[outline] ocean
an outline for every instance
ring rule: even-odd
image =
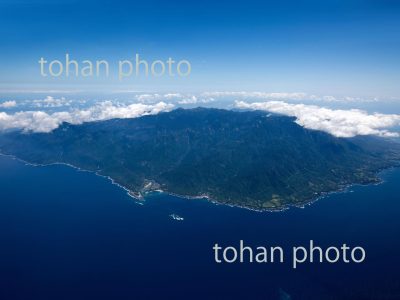
[[[108,179],[61,165],[34,167],[8,157],[0,156],[0,299],[42,300],[127,299],[400,299],[400,279],[397,272],[400,261],[400,169],[385,170],[381,175],[383,183],[378,185],[350,187],[347,192],[331,194],[303,208],[291,208],[282,212],[257,212],[245,209],[213,204],[205,200],[184,199],[163,194],[153,194],[143,202],[136,201],[127,195],[126,191],[111,183]],[[225,247],[231,245],[238,247],[240,239],[250,246],[279,246],[286,250],[296,246],[307,246],[310,240],[324,248],[346,244],[352,247],[361,246],[367,252],[363,263],[304,263],[293,269],[290,260],[283,263],[215,263],[213,247],[215,243]],[[181,216],[184,220],[175,220],[171,215]]]

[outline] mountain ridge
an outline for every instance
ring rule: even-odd
[[[281,209],[291,205],[303,205],[326,193],[339,190],[348,185],[356,183],[365,184],[378,182],[377,174],[380,170],[396,165],[400,159],[400,146],[393,142],[374,137],[338,138],[324,132],[304,128],[294,122],[294,118],[270,114],[260,111],[235,111],[220,109],[196,108],[192,109],[179,109],[168,112],[131,119],[116,119],[73,125],[65,123],[51,133],[28,133],[14,132],[0,134],[0,151],[30,162],[40,164],[65,163],[109,177],[136,196],[155,189],[160,189],[168,193],[191,197],[206,196],[216,202],[261,210]]]

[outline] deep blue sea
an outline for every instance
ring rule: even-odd
[[[213,204],[203,200],[188,200],[160,194],[149,197],[143,205],[139,205],[122,190],[104,178],[65,166],[32,167],[7,157],[0,157],[0,299],[42,300],[121,299],[400,299],[400,169],[382,172],[383,184],[371,186],[353,186],[348,193],[332,194],[303,209],[293,208],[283,212],[263,213]],[[285,249],[300,245],[307,246],[311,238],[319,247],[340,246],[345,243],[351,246],[362,246],[367,254],[365,262],[360,264],[304,264],[293,270],[290,261],[284,264],[215,264],[212,247],[215,243],[238,246],[239,239],[252,246],[280,246]],[[169,215],[174,213],[184,217],[184,221],[173,220]]]

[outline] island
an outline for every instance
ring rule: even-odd
[[[352,184],[367,184],[380,182],[377,173],[384,169],[400,164],[400,144],[392,140],[371,136],[360,136],[352,138],[339,138],[324,132],[304,128],[296,123],[294,118],[257,111],[240,111],[205,108],[177,109],[169,112],[129,119],[116,119],[73,125],[65,123],[50,133],[40,133],[13,131],[0,133],[0,153],[14,156],[29,163],[44,165],[59,163],[67,164],[108,177],[127,190],[132,197],[141,198],[154,190],[190,198],[206,198],[217,203],[259,210],[280,210],[292,206],[301,206],[313,201],[324,194],[340,190]]]

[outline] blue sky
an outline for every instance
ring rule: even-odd
[[[400,5],[394,1],[278,1],[152,1],[40,1],[0,0],[0,90],[47,89],[68,89],[105,90],[128,89],[143,91],[239,91],[300,92],[323,95],[392,98],[400,98]],[[106,59],[111,62],[123,59],[132,59],[137,52],[147,60],[174,58],[190,60],[192,67],[190,78],[134,78],[120,82],[114,78],[93,79],[85,78],[41,78],[39,71],[38,58],[62,59],[67,51],[74,59]]]

